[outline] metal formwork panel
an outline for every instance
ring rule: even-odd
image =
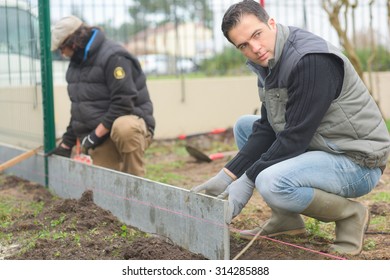
[[[166,237],[176,244],[192,252],[201,254],[210,259],[229,259],[230,253],[229,233],[228,228],[224,222],[228,202],[204,195],[193,193],[185,189],[180,188],[100,167],[84,164],[60,157],[54,156],[49,158],[49,186],[59,197],[79,199],[85,190],[92,190],[94,202],[101,207],[112,212],[122,222],[137,228],[145,232],[155,234]]]

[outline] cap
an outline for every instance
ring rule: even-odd
[[[53,27],[51,31],[51,51],[54,51],[58,49],[70,35],[74,33],[82,24],[83,22],[77,17],[72,15],[63,18],[58,21]]]

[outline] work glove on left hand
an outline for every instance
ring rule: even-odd
[[[95,130],[88,134],[90,135],[85,136],[81,143],[81,149],[82,153],[87,154],[88,154],[89,149],[94,149],[105,141],[109,135],[110,134],[107,134],[101,137],[98,137],[95,132]]]
[[[239,214],[244,207],[248,202],[252,195],[255,185],[247,176],[245,172],[241,177],[229,185],[226,190],[216,197],[220,199],[225,199],[228,195],[228,204],[229,204],[227,217],[226,218],[226,224],[230,224],[232,219]]]
[[[206,195],[216,196],[220,195],[228,186],[230,184],[233,182],[233,178],[232,178],[222,169],[219,173],[204,183],[191,189],[191,191],[196,192],[200,192],[204,190]]]

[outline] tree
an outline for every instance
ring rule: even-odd
[[[347,56],[350,60],[359,76],[364,81],[362,65],[357,54],[357,48],[348,36],[349,29],[348,22],[348,14],[352,8],[352,24],[354,41],[356,36],[354,22],[354,10],[358,5],[358,0],[356,0],[352,3],[348,0],[322,0],[322,6],[328,15],[331,24],[335,29],[339,37],[340,42],[345,51]],[[372,6],[376,0],[370,0],[369,4],[370,10],[370,48],[371,52],[367,62],[368,76],[369,81],[367,86],[372,96],[373,82],[371,70],[373,62],[377,54],[377,49],[373,35],[374,31],[372,25]],[[390,0],[387,0],[388,24],[390,28]],[[340,17],[344,15],[344,27],[341,23]],[[380,109],[380,100],[379,100],[373,96]]]
[[[186,0],[167,0],[163,1],[147,0],[134,0],[132,5],[130,6],[129,11],[130,15],[138,22],[144,23],[144,27],[159,25],[166,22],[182,22],[190,20],[197,22],[202,22],[205,26],[210,27],[212,26],[213,13],[209,6],[208,0],[194,0],[190,1]]]
[[[358,57],[355,50],[353,42],[348,38],[348,32],[349,30],[348,21],[347,21],[349,9],[355,9],[358,4],[358,0],[356,0],[354,4],[351,4],[349,0],[338,0],[334,1],[330,0],[322,0],[322,6],[328,15],[331,24],[335,29],[339,37],[340,43],[344,49],[348,58],[349,58],[355,69],[361,78],[363,79],[363,71]],[[342,13],[342,10],[344,10],[343,14],[344,16],[344,26],[341,24],[340,17]]]
[[[389,36],[390,34],[390,0],[388,0],[387,3],[387,18],[388,26]]]

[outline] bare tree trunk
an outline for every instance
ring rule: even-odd
[[[352,41],[348,37],[348,23],[347,18],[348,10],[350,7],[354,9],[357,6],[358,0],[356,0],[355,4],[351,5],[348,0],[339,0],[335,1],[329,0],[322,0],[322,7],[327,13],[331,24],[335,29],[339,37],[340,42],[352,64],[360,77],[364,82],[363,71],[360,62],[357,55]],[[345,9],[344,13],[345,23],[345,27],[343,28],[339,17],[343,8]]]
[[[356,71],[362,80],[365,81],[363,75],[363,70],[360,62],[355,50],[355,48],[352,40],[348,38],[348,14],[349,8],[355,9],[358,5],[358,0],[356,0],[354,4],[350,4],[348,0],[322,0],[322,6],[328,15],[331,24],[335,29],[339,37],[340,42],[345,51],[347,56],[350,60]],[[371,42],[372,54],[369,59],[368,64],[369,76],[369,85],[367,86],[371,95],[372,95],[377,104],[380,110],[379,101],[375,99],[372,93],[372,82],[371,69],[372,63],[376,55],[376,47],[374,43],[374,39],[375,38],[371,37]],[[373,34],[372,21],[372,5],[375,0],[370,0],[370,22],[371,34]],[[389,31],[390,33],[390,0],[387,1],[388,19]],[[341,11],[344,7],[344,18],[345,26],[344,29],[340,21]],[[383,111],[381,112],[383,117],[384,117]],[[366,86],[368,84],[365,82]],[[354,25],[354,19],[353,22]]]
[[[388,25],[389,37],[390,35],[390,0],[388,0],[387,3],[387,17]]]
[[[382,116],[385,116],[380,108],[380,99],[379,86],[377,82],[376,90],[376,94],[374,94],[373,78],[372,67],[375,59],[377,55],[377,51],[375,39],[374,34],[373,22],[372,5],[374,4],[375,0],[370,0],[369,6],[370,22],[370,42],[371,54],[368,59],[367,65],[368,69],[367,68],[369,83],[369,90],[370,92],[377,104],[379,109],[381,110]]]
[[[374,35],[373,37],[372,14],[372,5],[374,1],[375,0],[370,0],[369,7],[369,12],[370,18],[369,23],[370,29],[370,42],[371,54],[368,59],[367,64],[367,68],[369,80],[369,89],[372,95],[373,95],[373,91],[372,72],[372,65],[374,60],[376,56],[376,49],[374,39],[375,41]]]

